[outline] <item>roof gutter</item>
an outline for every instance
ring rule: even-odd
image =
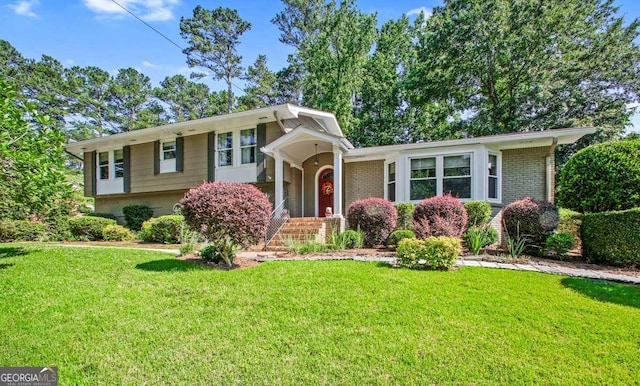
[[[278,116],[278,114],[277,110],[274,110],[273,113],[275,119],[278,125],[283,133],[286,133],[286,130],[282,122]]]

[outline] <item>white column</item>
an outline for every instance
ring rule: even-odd
[[[342,160],[342,153],[338,145],[333,145],[334,161],[334,203],[333,214],[342,216],[342,175],[343,177],[342,168],[343,167]]]
[[[275,174],[274,178],[275,190],[275,200],[274,205],[275,205],[274,209],[282,202],[283,198],[283,187],[284,165],[282,156],[277,152],[274,154],[275,166]]]

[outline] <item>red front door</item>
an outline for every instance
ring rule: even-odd
[[[323,170],[318,177],[318,193],[318,213],[320,217],[325,217],[327,212],[327,208],[330,208],[332,214],[333,212],[333,206],[334,188],[333,177],[334,173],[333,169],[329,168]]]

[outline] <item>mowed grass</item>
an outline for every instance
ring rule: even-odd
[[[450,272],[426,272],[392,269],[379,264],[348,261],[298,262],[270,262],[253,268],[226,272],[207,269],[156,252],[113,249],[62,248],[44,245],[0,244],[0,366],[59,366],[60,384],[427,384],[438,383],[489,384],[632,384],[640,380],[640,288],[600,281],[524,272],[471,268]]]

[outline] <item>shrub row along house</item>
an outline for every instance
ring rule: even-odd
[[[594,133],[594,128],[571,128],[442,141],[359,148],[355,148],[345,137],[334,115],[330,113],[287,104],[138,130],[69,144],[66,150],[84,155],[85,196],[95,197],[96,212],[112,213],[121,220],[123,206],[141,204],[151,207],[156,215],[170,214],[174,206],[190,188],[205,181],[224,181],[252,183],[267,194],[275,208],[284,208],[289,217],[341,217],[348,205],[356,200],[373,197],[385,198],[395,203],[412,201],[416,203],[425,198],[449,193],[463,200],[479,200],[491,202],[496,214],[504,205],[524,197],[554,201],[554,150],[557,145],[573,143],[584,135]]]

